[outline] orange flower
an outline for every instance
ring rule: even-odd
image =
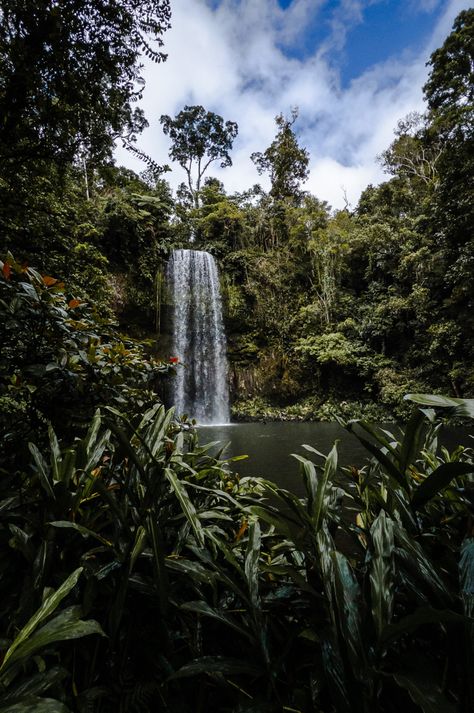
[[[3,265],[2,271],[5,278],[5,279],[9,280],[10,279],[11,271],[11,267],[7,260],[5,261]]]

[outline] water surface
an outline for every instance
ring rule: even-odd
[[[339,464],[344,466],[353,465],[362,467],[370,455],[354,436],[334,422],[281,422],[253,423],[208,426],[199,428],[199,437],[202,444],[218,440],[223,444],[229,444],[222,458],[247,454],[248,458],[231,464],[233,469],[243,476],[261,476],[274,481],[281,486],[302,496],[303,491],[298,461],[290,456],[292,452],[312,459],[316,457],[302,448],[302,444],[307,444],[327,455],[337,439]],[[466,429],[444,429],[442,440],[448,448],[454,448],[458,442],[467,445],[472,445]],[[395,423],[379,425],[395,434],[400,433]]]

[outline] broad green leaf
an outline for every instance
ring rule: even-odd
[[[254,640],[251,633],[234,622],[232,618],[228,614],[220,612],[212,608],[205,601],[192,601],[181,605],[180,609],[193,612],[216,620],[238,632],[240,634],[253,642]]]
[[[207,511],[202,511],[198,512],[199,519],[204,520],[223,520],[231,522],[235,521],[231,516],[223,512],[216,510],[209,510]]]
[[[13,536],[9,541],[9,546],[21,552],[30,563],[34,562],[35,554],[35,548],[32,541],[32,536],[28,534],[18,526],[11,523],[7,525]]]
[[[337,452],[337,440],[325,461],[322,477],[318,479],[316,498],[311,512],[315,532],[318,532],[325,515],[324,509],[324,504],[327,486],[335,477],[337,470],[338,453]]]
[[[2,693],[0,705],[7,700],[18,700],[33,696],[38,696],[44,694],[48,689],[64,680],[69,674],[67,670],[59,666],[55,666],[43,672],[38,673],[26,678],[22,678],[21,682],[15,685],[10,685],[6,693]]]
[[[137,428],[138,431],[143,431],[155,418],[158,412],[163,410],[163,405],[158,402],[153,406],[145,412]],[[118,414],[123,418],[124,418],[122,414]]]
[[[424,414],[417,409],[410,418],[406,427],[401,445],[400,452],[399,466],[401,474],[405,475],[408,468],[413,462],[419,454],[422,445],[425,420]]]
[[[459,564],[459,572],[461,589],[461,593],[463,600],[465,614],[474,619],[474,537],[469,537],[464,540],[461,549],[461,558]]]
[[[313,516],[316,505],[318,486],[318,477],[316,472],[316,468],[313,462],[297,454],[290,454],[302,464],[301,472],[303,476],[303,480],[308,499],[308,510],[312,517]]]
[[[85,538],[90,537],[96,539],[103,544],[109,547],[113,544],[108,540],[107,540],[97,533],[83,526],[73,522],[69,521],[54,521],[49,523],[52,526],[56,528],[67,529],[71,529],[76,531],[81,534],[81,536]]]
[[[466,399],[442,396],[430,394],[408,394],[404,396],[404,400],[409,400],[415,403],[436,408],[449,408],[454,409],[457,416],[474,418],[474,399]]]
[[[262,480],[264,487],[274,496],[283,501],[283,507],[274,508],[274,513],[283,512],[287,518],[298,527],[310,525],[311,521],[305,501],[285,489],[281,488],[270,481]],[[288,508],[295,517],[290,517],[290,513],[288,513]]]
[[[393,555],[394,543],[393,524],[390,518],[382,510],[373,523],[370,532],[374,551],[370,565],[369,575],[371,590],[371,602],[372,614],[378,638],[380,639],[383,631],[391,623],[394,605],[394,568]]]
[[[40,479],[41,484],[49,496],[53,499],[55,499],[55,497],[50,478],[50,475],[47,463],[38,449],[35,444],[29,442],[28,446],[36,465]]]
[[[63,583],[58,589],[48,596],[41,606],[21,630],[7,651],[2,664],[0,668],[0,672],[4,669],[9,660],[13,655],[18,647],[23,644],[39,625],[43,621],[53,613],[60,603],[69,593],[75,586],[84,568],[80,567],[73,572]]]
[[[334,592],[333,588],[334,580],[334,564],[332,555],[335,550],[335,545],[325,522],[317,533],[317,551],[319,558],[319,565],[321,573],[321,577],[323,584],[327,599],[332,602]],[[336,621],[336,607],[330,607],[329,612],[334,625]]]
[[[164,405],[159,405],[158,408],[154,407],[145,416],[138,428],[136,432],[140,439],[142,444],[148,452],[149,457],[155,459],[163,444],[163,439],[171,418],[166,413]],[[145,419],[149,419],[145,426]]]
[[[49,442],[50,442],[51,457],[50,459],[52,468],[53,478],[54,481],[59,481],[61,478],[60,474],[61,470],[62,457],[60,448],[58,440],[54,431],[50,423],[48,427]]]
[[[353,433],[364,447],[375,457],[387,474],[391,476],[404,490],[408,490],[407,482],[404,476],[386,453],[384,453],[380,447],[372,443],[358,434],[355,430],[349,429],[351,433]]]
[[[257,609],[260,607],[259,582],[259,563],[261,544],[261,535],[259,521],[254,518],[249,524],[247,549],[245,559],[245,574],[249,590],[250,600],[254,608]]]
[[[385,642],[399,637],[405,634],[414,632],[421,626],[428,624],[452,624],[459,625],[465,620],[461,614],[448,610],[435,609],[431,607],[421,607],[412,614],[405,616],[397,622],[387,626],[382,633],[381,639]]]
[[[84,444],[88,453],[95,443],[98,435],[101,424],[101,414],[99,408],[95,412],[86,435],[84,439]]]
[[[444,696],[438,683],[436,674],[428,669],[423,670],[421,664],[416,671],[405,672],[403,673],[399,672],[392,675],[399,686],[405,689],[409,694],[412,699],[421,709],[425,713],[458,713],[459,709],[455,704],[451,702]]]
[[[240,600],[250,607],[251,605],[245,589],[239,585],[245,583],[245,573],[236,560],[231,551],[225,544],[219,542],[218,538],[211,535],[210,539],[212,539],[223,553],[227,561],[233,565],[239,576],[227,575],[225,568],[215,561],[213,556],[208,548],[200,548],[192,546],[189,548],[212,572],[215,576],[214,582],[218,580],[236,594]]]
[[[263,672],[260,668],[249,662],[234,658],[221,656],[205,656],[194,660],[190,663],[185,665],[170,676],[170,680],[211,673],[219,673],[227,675],[239,675],[246,674],[257,678]]]
[[[202,546],[204,545],[204,534],[202,526],[193,503],[182,481],[180,481],[175,472],[169,468],[165,468],[164,472],[173,490],[181,505],[182,510],[193,530],[198,543]]]
[[[437,468],[419,485],[414,494],[411,501],[413,507],[417,510],[424,506],[428,501],[442,490],[447,487],[454,478],[474,472],[474,464],[455,462],[444,463]]]
[[[147,539],[147,533],[145,528],[141,524],[137,529],[134,545],[130,557],[130,572],[132,571],[139,556],[142,552],[145,547]]]
[[[404,528],[415,533],[418,529],[418,524],[416,519],[416,515],[412,508],[411,503],[406,492],[400,489],[388,488],[387,494],[391,500],[391,506],[390,511],[393,519],[399,519]],[[382,507],[386,507],[386,500],[382,504],[381,502]]]
[[[76,462],[77,452],[73,448],[69,448],[63,452],[62,459],[60,463],[60,467],[59,478],[67,485],[69,485],[71,477],[72,477],[76,470]]]
[[[162,615],[166,613],[168,605],[169,594],[168,583],[168,578],[166,568],[165,553],[163,543],[163,539],[160,527],[158,523],[156,515],[153,513],[148,516],[146,520],[147,537],[150,544],[153,555],[154,579],[155,587],[157,591]]]
[[[146,477],[145,469],[144,465],[138,456],[135,448],[131,445],[129,437],[122,427],[112,421],[110,424],[111,431],[116,435],[127,454],[127,455],[135,466],[143,479]],[[107,410],[111,412],[115,415],[122,415],[114,409],[107,407]]]
[[[166,560],[166,568],[184,575],[192,580],[194,579],[202,583],[214,586],[219,577],[217,573],[209,570],[201,565],[200,563],[185,559],[168,557]]]
[[[88,473],[99,464],[100,460],[110,441],[111,430],[106,430],[101,436],[101,437],[92,444],[89,444],[87,451],[87,460],[83,468],[84,472]]]
[[[386,449],[394,458],[398,460],[399,454],[396,447],[393,442],[396,440],[391,433],[383,429],[378,428],[372,424],[362,420],[355,420],[350,422],[346,425],[346,429],[358,438],[359,437],[353,426],[357,425],[373,437],[377,444]],[[387,436],[391,439],[389,440],[384,436]]]
[[[10,655],[8,665],[11,666],[16,662],[29,657],[39,650],[55,642],[67,640],[71,640],[94,634],[105,635],[99,624],[93,620],[82,620],[79,618],[81,614],[81,607],[74,606],[61,611],[59,614],[33,633],[19,645],[16,648],[14,652]]]
[[[238,573],[240,578],[244,579],[244,573],[243,569],[241,565],[234,554],[232,549],[220,538],[211,531],[207,531],[206,534],[207,538],[213,542],[216,546],[222,553],[227,561]]]
[[[300,589],[314,595],[316,594],[314,588],[309,585],[306,579],[300,571],[293,566],[284,564],[267,564],[263,563],[261,566],[261,570],[266,573],[272,574],[276,577],[280,577],[291,578]]]
[[[324,454],[313,447],[307,444],[302,444],[302,446],[301,447],[308,451],[317,455],[323,459],[327,458]]]
[[[71,713],[69,708],[67,707],[61,702],[57,700],[48,698],[29,697],[21,700],[15,703],[11,703],[4,707],[0,705],[0,713]]]
[[[300,527],[299,527],[286,517],[284,513],[273,512],[267,507],[253,505],[249,507],[250,512],[274,527],[276,531],[295,542],[299,536],[303,534]]]
[[[343,660],[334,636],[325,636],[321,646],[322,654],[322,660],[326,677],[330,683],[330,695],[335,705],[335,710],[339,713],[353,713],[353,701],[351,701],[351,696],[348,690],[348,682]]]
[[[355,576],[347,560],[341,552],[333,551],[331,555],[333,566],[332,574],[335,597],[334,601],[337,606],[339,624],[342,635],[340,645],[345,647],[351,667],[355,675],[362,681],[367,673],[366,650],[364,640],[362,623],[363,619],[361,607],[361,591]]]
[[[413,581],[413,585],[415,589],[429,590],[429,597],[435,597],[442,606],[452,601],[452,595],[440,577],[436,568],[433,563],[429,560],[420,544],[403,528],[394,523],[394,534],[399,547],[396,551],[399,567],[403,567],[408,577]]]

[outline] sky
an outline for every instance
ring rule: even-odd
[[[288,116],[294,106],[300,111],[294,129],[299,141],[310,153],[310,177],[303,187],[336,209],[355,205],[365,187],[387,179],[376,157],[392,143],[397,122],[411,111],[424,111],[422,87],[428,76],[427,62],[432,52],[444,42],[459,11],[470,7],[469,0],[172,0],[172,29],[163,36],[168,59],[163,65],[144,60],[143,76],[147,84],[141,105],[150,124],[138,140],[138,146],[160,164],[170,163],[174,170],[164,176],[174,189],[185,177],[184,171],[168,159],[169,139],[163,134],[159,120],[161,114],[175,115],[186,105],[199,104],[240,125],[232,152],[233,166],[222,170],[214,163],[207,173],[222,180],[228,193],[243,191],[258,183],[269,189],[265,178],[258,175],[250,157],[252,152],[265,150],[276,136],[275,116],[281,113]],[[116,150],[116,162],[140,172],[146,166],[123,149]]]

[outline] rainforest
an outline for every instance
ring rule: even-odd
[[[159,66],[167,60],[166,36],[174,20],[170,0],[122,0],[115,2],[0,0],[0,713],[146,713],[150,711],[258,713],[469,713],[474,709],[474,454],[470,445],[474,412],[474,9],[460,11],[449,34],[429,58],[424,111],[400,116],[391,142],[378,157],[387,180],[364,188],[356,205],[335,209],[306,189],[311,157],[298,132],[299,108],[279,107],[275,113],[273,139],[250,157],[263,182],[233,193],[211,171],[230,166],[241,126],[197,103],[158,119],[170,146],[168,159],[184,180],[174,191],[166,178],[170,167],[141,149],[140,136],[148,121],[141,108],[143,56]],[[203,437],[200,423],[333,422],[358,442],[365,457],[341,461],[337,442],[322,453],[316,434],[295,457],[300,469],[297,486],[282,485],[277,473],[239,471],[241,454]],[[113,155],[117,144],[142,161],[141,172],[119,165]],[[204,288],[213,295],[212,310],[196,306]]]

